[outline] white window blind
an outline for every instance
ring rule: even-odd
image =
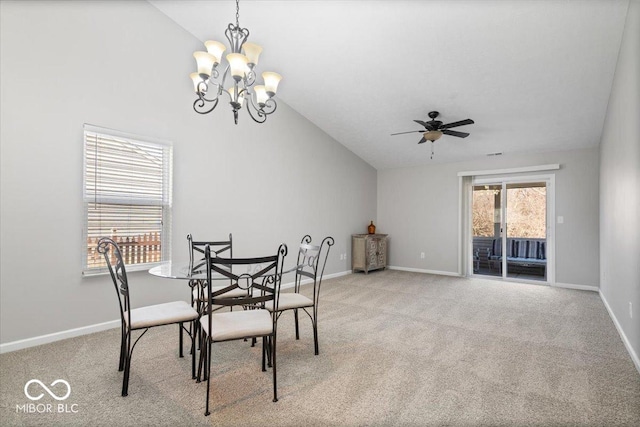
[[[168,260],[170,256],[171,215],[172,201],[172,144],[88,125],[84,126],[84,184],[83,189],[85,214],[83,246],[83,274],[97,274],[107,271],[103,256],[96,251],[97,241],[102,237],[112,237],[120,247],[128,270],[144,269],[155,263]]]

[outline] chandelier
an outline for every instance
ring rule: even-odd
[[[194,56],[197,62],[197,73],[190,74],[198,98],[194,101],[193,108],[198,114],[207,114],[214,110],[223,96],[227,96],[234,115],[234,123],[238,124],[238,111],[246,104],[246,109],[253,120],[258,123],[264,123],[268,116],[276,110],[277,104],[274,99],[281,76],[274,72],[263,72],[262,77],[265,84],[253,86],[256,81],[256,66],[262,49],[259,45],[248,42],[249,30],[239,26],[239,0],[236,0],[236,25],[230,23],[225,31],[225,35],[229,43],[231,52],[226,55],[226,67],[221,66],[222,58],[226,48],[224,44],[217,41],[205,41],[207,52],[201,51],[194,52]],[[232,80],[229,87],[225,88],[229,74]]]

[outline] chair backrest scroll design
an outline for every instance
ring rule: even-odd
[[[295,292],[299,292],[301,283],[304,277],[310,278],[313,282],[314,286],[313,294],[314,304],[317,308],[317,303],[319,299],[319,293],[324,271],[330,250],[334,243],[334,239],[329,236],[324,238],[320,245],[311,245],[312,238],[306,234],[301,241],[298,253],[296,276],[294,284]]]
[[[213,255],[210,245],[205,246],[205,257],[207,268],[207,281],[206,288],[208,305],[211,312],[211,306],[217,305],[230,306],[236,305],[264,307],[266,301],[274,301],[274,307],[278,305],[283,263],[287,252],[287,246],[282,244],[275,255],[263,257],[245,258],[224,258]],[[229,286],[213,291],[213,274],[217,274],[230,279]],[[248,296],[229,298],[222,295],[237,288],[247,291]],[[252,271],[251,266],[260,265],[258,269]],[[241,268],[246,268],[247,272],[240,273]]]
[[[207,264],[205,256],[205,248],[208,244],[212,253],[216,256],[228,250],[228,257],[233,259],[233,252],[232,235],[230,232],[228,240],[224,241],[194,241],[192,235],[188,233],[187,238],[189,245],[189,253],[190,259],[189,264],[189,268],[191,272],[197,271],[206,268]],[[188,285],[192,288],[198,286],[198,298],[202,300],[204,299],[204,289],[199,280],[191,280]]]
[[[229,239],[225,241],[194,241],[191,234],[186,235],[189,245],[190,264],[189,265],[192,271],[203,267],[206,265],[205,254],[205,249],[206,245],[210,245],[211,252],[217,256],[226,251],[229,251],[228,258],[233,258],[233,254],[232,233],[229,234]],[[196,253],[202,254],[197,260],[196,258]]]
[[[104,236],[98,241],[97,248],[98,253],[103,255],[112,279],[118,297],[120,309],[121,320],[125,323],[125,313],[128,318],[128,323],[130,326],[130,299],[127,275],[122,253],[117,243],[113,240]],[[115,259],[115,266],[113,263],[112,259]]]

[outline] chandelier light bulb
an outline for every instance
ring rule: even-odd
[[[230,68],[231,75],[237,83],[244,78],[248,67],[248,59],[246,56],[239,53],[231,53],[226,55],[226,58],[229,64]]]
[[[262,47],[256,44],[248,42],[245,42],[242,47],[244,53],[248,59],[248,63],[250,67],[257,65],[258,63],[259,56],[262,51]]]
[[[216,41],[206,41],[205,43],[208,53],[212,55],[215,59],[216,65],[220,63],[223,54],[227,47],[223,43]]]
[[[194,89],[195,93],[199,93],[199,87],[200,83],[204,81],[198,73],[192,73],[188,76],[192,79],[194,87]]]
[[[215,62],[215,58],[207,52],[197,51],[193,55],[197,62],[197,66],[198,72],[202,78],[204,80],[208,79],[211,75],[212,70]]]
[[[258,85],[254,87],[254,89],[256,97],[256,102],[261,109],[265,104],[269,97],[266,92],[266,87],[262,85]]]
[[[266,92],[269,97],[275,96],[277,89],[279,83],[282,78],[282,76],[274,72],[263,72],[262,74],[263,80],[264,78]]]
[[[230,95],[232,105],[237,104],[236,108],[241,108],[244,102],[244,92],[239,91],[239,95],[236,95],[236,88],[237,87],[233,86],[228,89],[228,91]]]

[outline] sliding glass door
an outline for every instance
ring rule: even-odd
[[[548,273],[550,255],[548,213],[549,196],[548,191],[550,183],[548,179],[529,181],[503,179],[498,181],[474,180],[472,188],[471,219],[472,245],[471,262],[473,266],[473,273],[484,275],[522,280],[549,281]]]
[[[502,276],[502,248],[501,244],[502,226],[502,184],[473,185],[472,202],[473,255],[473,273],[495,276]]]
[[[546,281],[546,248],[547,244],[546,195],[546,183],[542,182],[535,183],[524,183],[506,184],[506,255],[506,277]]]

